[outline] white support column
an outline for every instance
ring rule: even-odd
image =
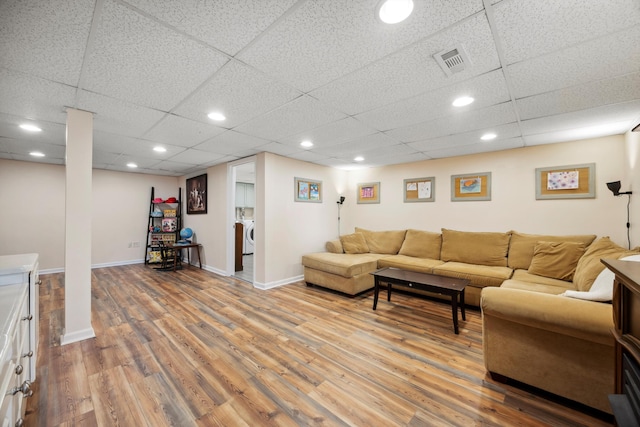
[[[96,336],[91,324],[91,255],[92,233],[92,168],[93,116],[90,112],[68,109],[67,114],[66,143],[66,154],[65,255],[65,328],[60,342],[64,345]]]

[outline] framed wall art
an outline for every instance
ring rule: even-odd
[[[358,184],[357,189],[357,204],[373,204],[380,203],[380,182],[372,182],[370,183],[362,183]]]
[[[481,173],[475,173],[460,175],[451,175],[451,201],[491,201],[491,172],[483,172]]]
[[[403,188],[404,202],[433,202],[435,199],[435,177],[423,178],[405,179],[403,183]]]
[[[207,173],[199,176],[187,179],[186,184],[187,214],[207,214]]]
[[[297,202],[311,202],[322,203],[322,181],[313,180],[302,178],[294,177],[294,200]]]
[[[540,200],[549,199],[565,199],[588,198],[595,198],[595,163],[552,167],[536,168],[536,199]]]

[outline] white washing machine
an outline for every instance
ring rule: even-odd
[[[243,220],[244,228],[243,251],[243,255],[254,254],[254,220]]]

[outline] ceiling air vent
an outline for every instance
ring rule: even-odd
[[[451,76],[452,74],[460,72],[466,69],[471,63],[467,54],[462,45],[457,46],[457,47],[437,53],[434,57],[447,76]]]

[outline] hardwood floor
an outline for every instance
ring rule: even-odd
[[[372,308],[372,292],[352,299],[299,282],[263,292],[238,279],[221,277],[192,267],[176,272],[158,272],[143,264],[93,270],[93,325],[97,338],[60,347],[63,317],[63,274],[43,275],[40,294],[41,334],[38,374],[33,398],[29,399],[25,426],[342,426],[463,426],[484,425],[507,426],[611,426],[611,419],[527,389],[495,382],[486,375],[482,358],[481,314],[478,310],[468,309],[466,322],[460,322],[460,335],[454,335],[449,304],[421,299],[395,292],[390,304],[382,297],[375,312]]]

